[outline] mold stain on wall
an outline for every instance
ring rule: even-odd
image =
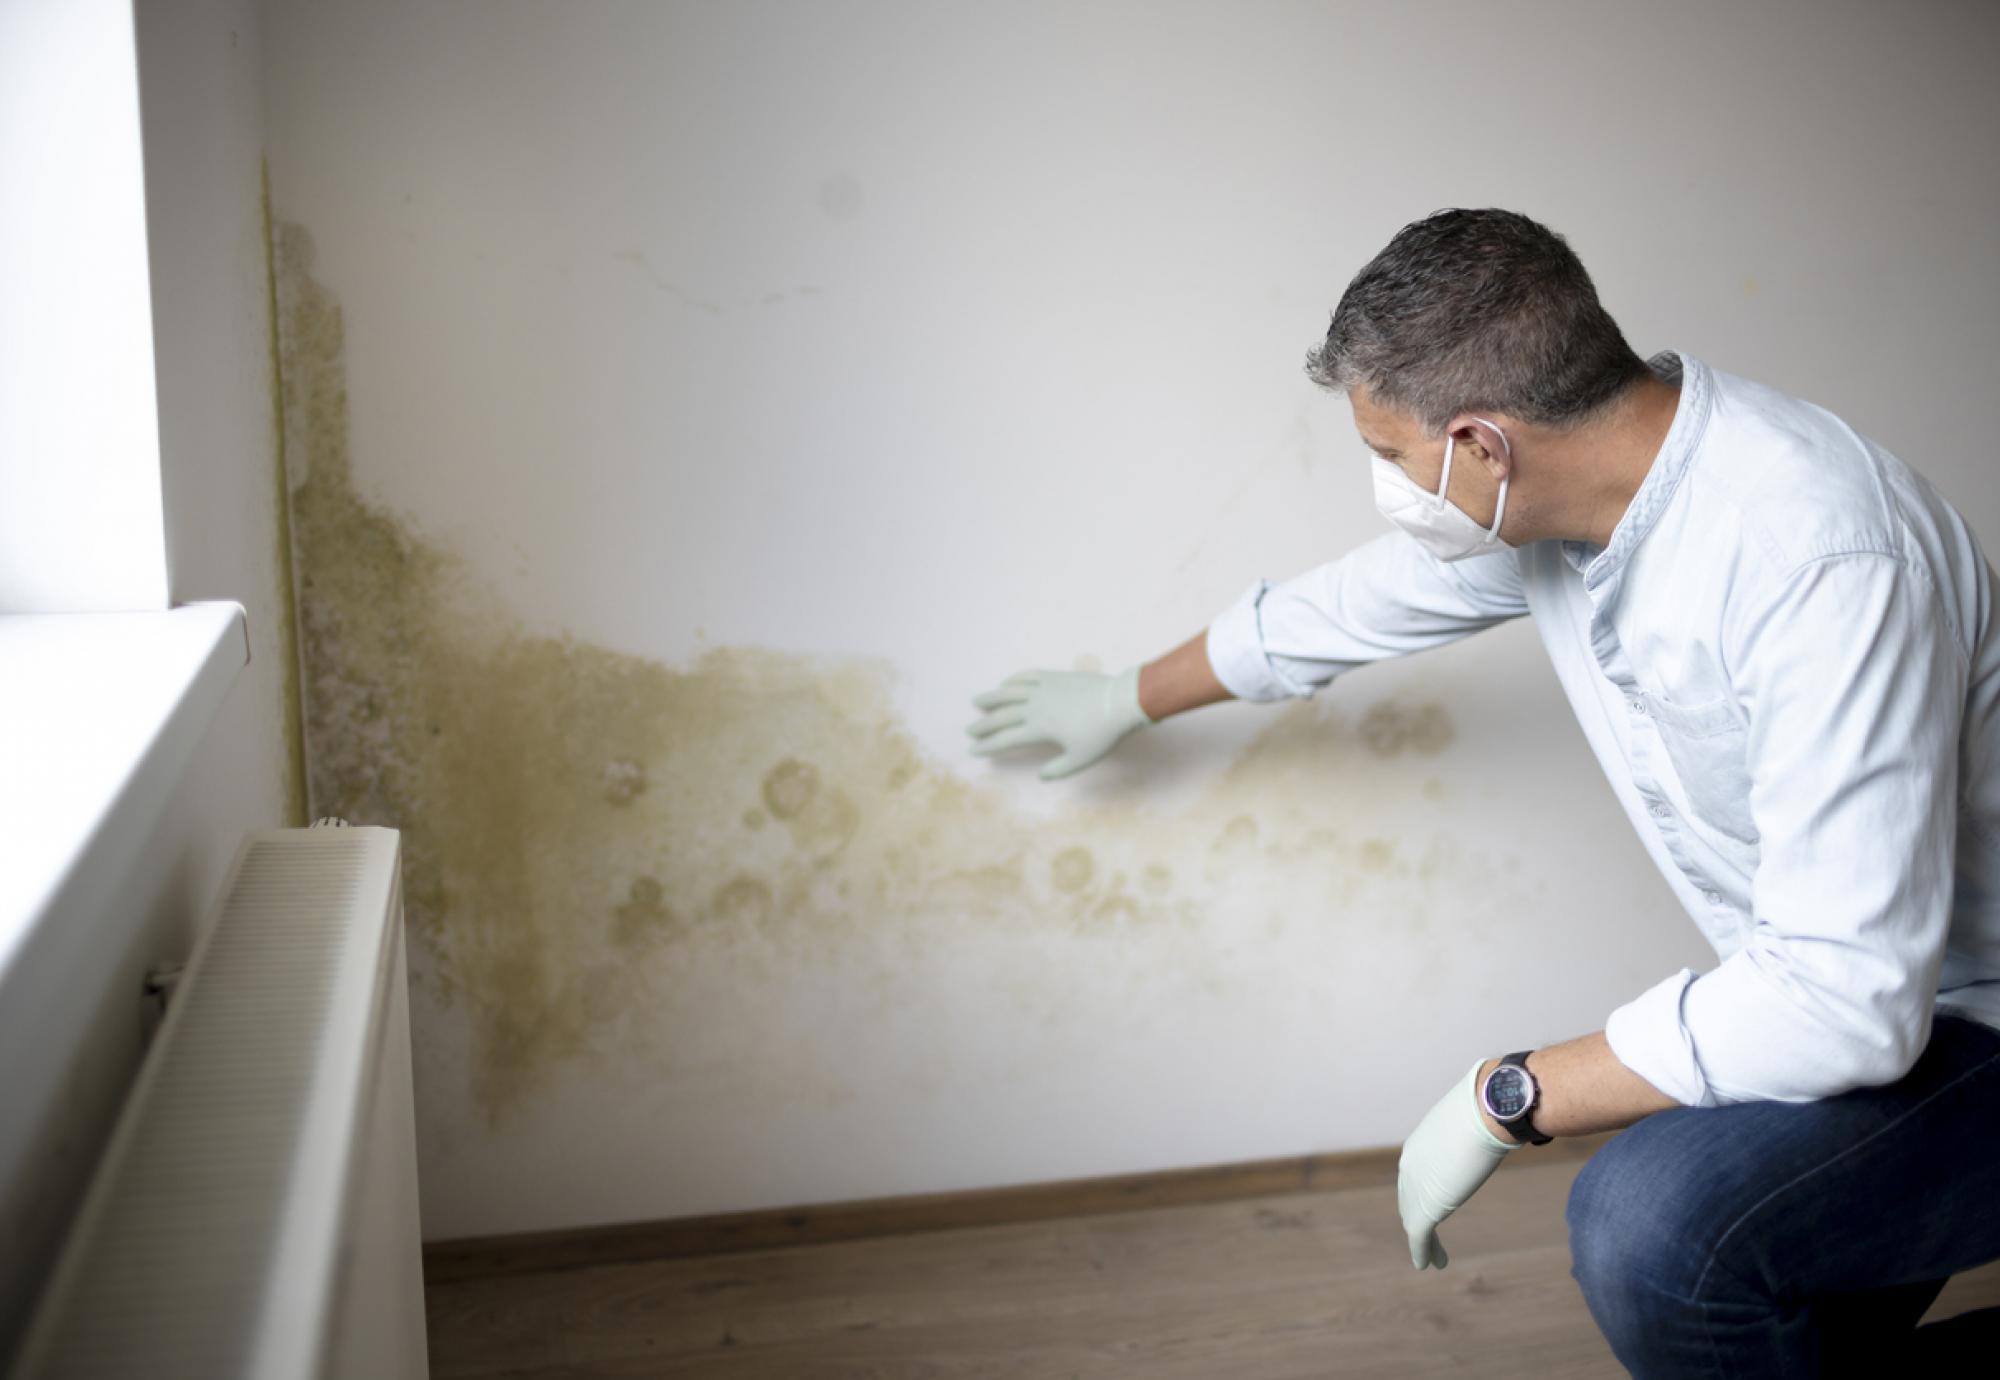
[[[1191,805],[1167,811],[1140,800],[1078,803],[1042,818],[926,757],[893,711],[893,671],[877,661],[811,658],[753,646],[722,645],[679,667],[561,635],[534,634],[445,548],[359,492],[350,465],[342,309],[313,275],[313,243],[302,228],[273,226],[284,437],[297,563],[311,813],[401,829],[418,1040],[455,1021],[469,1055],[467,1097],[493,1125],[524,1110],[568,1063],[643,1070],[653,1083],[705,1073],[794,1087],[814,1065],[812,1052],[743,1038],[773,1007],[758,1002],[802,973],[858,972],[867,991],[886,990],[885,968],[977,930],[1005,942],[1024,935],[1089,949],[1080,960],[1196,967],[1235,939],[1216,919],[1228,909],[1289,900],[1294,923],[1339,926],[1348,915],[1387,913],[1420,932],[1430,885],[1476,890],[1490,875],[1447,837],[1394,839],[1382,819],[1414,815],[1426,761],[1452,741],[1452,723],[1441,705],[1390,699],[1351,722],[1324,696],[1287,705]]]
[[[289,487],[285,454],[284,398],[281,372],[275,248],[270,205],[269,163],[260,160],[259,214],[266,287],[268,364],[267,380],[275,467],[275,567],[279,587],[275,607],[280,611],[281,725],[286,751],[282,788],[287,804],[287,821],[294,828],[308,823],[308,809],[293,537],[290,528]]]

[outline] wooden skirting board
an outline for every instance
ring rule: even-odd
[[[678,1258],[1221,1201],[1311,1191],[1395,1184],[1400,1146],[1317,1154],[1214,1166],[828,1204],[772,1208],[621,1225],[431,1242],[423,1247],[426,1284],[646,1260]],[[1517,1151],[1532,1162],[1586,1159],[1616,1131],[1585,1137],[1568,1137]]]

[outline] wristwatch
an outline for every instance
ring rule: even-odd
[[[1549,1143],[1554,1138],[1536,1131],[1531,1121],[1532,1112],[1539,1102],[1540,1092],[1539,1084],[1525,1065],[1530,1051],[1521,1051],[1505,1056],[1487,1076],[1480,1089],[1480,1099],[1484,1110],[1518,1142],[1539,1145]]]

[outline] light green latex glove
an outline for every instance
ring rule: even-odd
[[[1095,762],[1132,731],[1153,721],[1138,706],[1138,665],[1113,676],[1096,672],[1024,671],[1007,678],[1000,685],[973,698],[973,705],[988,712],[966,729],[976,740],[971,752],[983,756],[1023,746],[1052,742],[1062,750],[1039,770],[1043,781],[1066,776]]]
[[[1491,1175],[1499,1163],[1519,1143],[1499,1140],[1486,1126],[1478,1100],[1475,1078],[1485,1059],[1481,1057],[1443,1099],[1433,1106],[1404,1144],[1399,1161],[1398,1198],[1400,1214],[1408,1238],[1413,1266],[1420,1271],[1429,1264],[1443,1270],[1449,1258],[1435,1227],[1465,1203]]]

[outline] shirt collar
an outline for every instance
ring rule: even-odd
[[[1594,591],[1620,574],[1637,546],[1644,540],[1673,496],[1681,478],[1700,443],[1711,403],[1711,383],[1708,368],[1692,356],[1669,350],[1654,355],[1647,363],[1664,380],[1680,373],[1681,386],[1673,421],[1646,475],[1603,548],[1587,542],[1563,541],[1562,547],[1566,560],[1583,574],[1586,589]]]

